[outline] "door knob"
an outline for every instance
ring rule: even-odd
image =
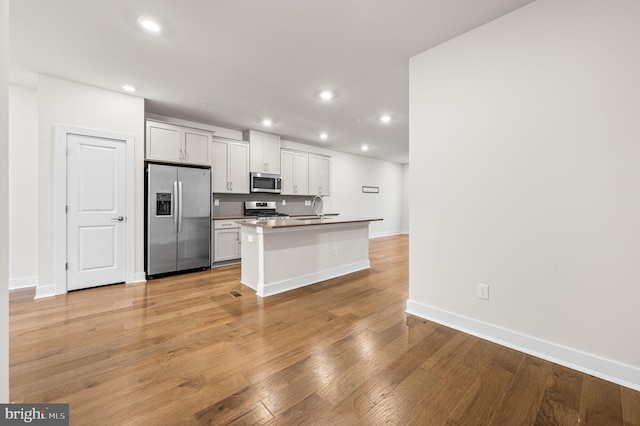
[[[125,218],[123,216],[119,216],[115,218],[110,219],[113,221],[124,221]]]

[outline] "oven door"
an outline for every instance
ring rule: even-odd
[[[252,172],[250,175],[250,184],[251,192],[281,193],[281,180],[280,175]]]

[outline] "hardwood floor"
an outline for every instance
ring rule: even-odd
[[[60,296],[32,301],[23,291],[10,293],[10,397],[13,402],[70,402],[71,425],[188,425],[192,424],[275,425],[445,425],[569,425],[640,425],[640,393],[592,377],[404,313],[408,291],[408,238],[402,235],[371,240],[371,269],[264,299],[239,283],[240,268],[236,266],[155,280],[143,284],[117,285],[73,292]],[[229,294],[234,290],[244,294],[237,298]]]

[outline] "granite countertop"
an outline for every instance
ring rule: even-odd
[[[239,215],[235,216],[222,216],[212,217],[212,220],[233,220],[246,219],[250,219],[254,217],[255,216],[248,216]]]
[[[234,215],[236,216],[222,216],[212,217],[212,220],[247,220],[255,218],[255,216]],[[316,218],[316,215],[301,214],[299,215],[290,215],[290,217],[295,218]],[[340,213],[325,213],[324,216],[338,216]]]
[[[280,219],[258,220],[252,219],[244,220],[240,220],[236,223],[243,225],[267,228],[281,228],[296,227],[318,225],[341,224],[363,222],[382,221],[382,218],[369,218],[347,217],[339,217],[335,216],[322,218],[316,217],[303,216],[301,217],[292,217],[288,219]]]

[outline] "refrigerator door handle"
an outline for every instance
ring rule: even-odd
[[[178,223],[177,227],[178,231],[176,232],[180,233],[182,231],[183,207],[182,186],[182,181],[178,182]]]
[[[173,205],[172,211],[173,217],[173,232],[176,233],[178,232],[178,202],[177,204],[178,196],[178,182],[174,181],[173,184],[173,201],[172,205]]]

